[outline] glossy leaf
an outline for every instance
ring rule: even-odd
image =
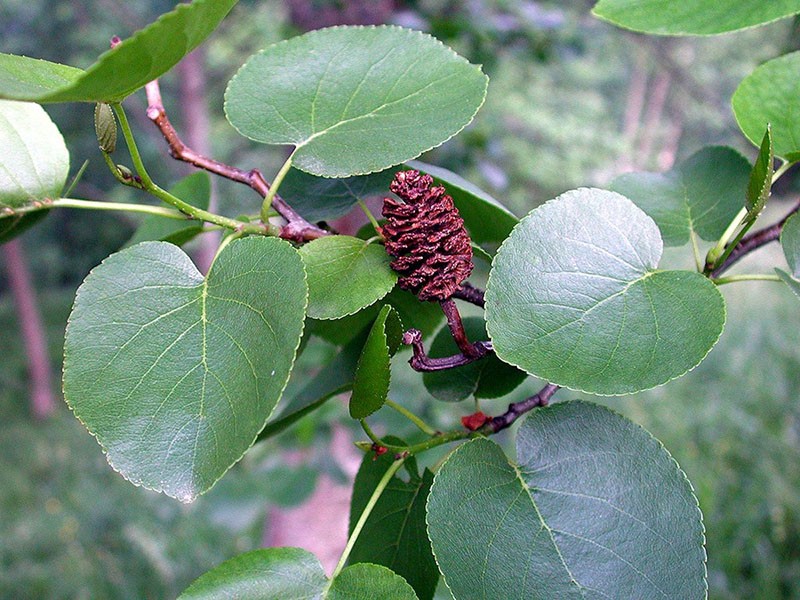
[[[683,0],[599,0],[593,11],[595,15],[621,27],[647,33],[671,35],[711,35],[753,27],[787,17],[800,12],[800,0],[694,0],[690,2]]]
[[[345,177],[376,172],[411,159],[449,139],[469,123],[483,102],[488,81],[482,71],[427,34],[392,26],[374,27],[336,27],[314,31],[271,46],[250,58],[228,84],[225,107],[228,120],[243,135],[259,142],[295,146],[292,165],[306,172],[327,177]]]
[[[188,502],[209,488],[250,447],[275,406],[287,382],[301,335],[307,293],[301,259],[289,244],[275,238],[248,238],[232,242],[219,255],[205,279],[178,247],[163,242],[146,242],[112,255],[90,273],[78,291],[66,333],[64,371],[64,393],[69,406],[103,446],[110,464],[132,482]]]
[[[186,243],[202,232],[203,226],[202,222],[188,220],[184,221],[149,215],[141,223],[127,245],[133,245],[145,241],[166,241],[179,246]],[[211,190],[211,181],[209,175],[204,172],[196,172],[184,178],[169,190],[171,194],[198,208],[207,210],[209,205]]]
[[[296,169],[291,169],[280,186],[280,194],[291,206],[305,218],[312,222],[335,219],[349,212],[358,201],[375,196],[388,194],[390,184],[394,175],[395,170],[387,170],[367,175],[338,179],[314,176]]]
[[[717,240],[742,207],[748,187],[750,168],[749,162],[735,150],[725,147],[707,147],[699,151],[671,171],[663,174],[653,173],[630,173],[619,176],[611,184],[611,189],[629,198],[655,221],[661,231],[664,244],[668,246],[681,246],[688,242],[692,231],[708,242]]]
[[[748,212],[748,219],[754,221],[762,211],[770,195],[774,170],[773,165],[774,157],[771,128],[768,126],[763,138],[758,156],[752,169],[747,190],[746,205]]]
[[[670,454],[649,433],[623,417],[599,405],[583,402],[565,402],[532,412],[522,424],[517,437],[517,463],[512,462],[495,443],[481,438],[462,445],[452,453],[435,477],[428,504],[428,529],[438,564],[455,598],[676,598],[704,598],[706,593],[703,521],[690,484]]]
[[[233,598],[252,600],[374,600],[380,598],[391,598],[395,600],[412,600],[416,598],[411,587],[401,578],[384,567],[366,564],[345,568],[330,585],[321,565],[314,555],[299,548],[268,548],[251,551],[228,560],[200,577],[179,596],[178,600],[220,600]]]
[[[457,208],[473,241],[479,244],[502,242],[510,233],[519,220],[512,212],[487,193],[458,175],[446,169],[418,161],[409,161],[408,166],[431,175],[437,185],[443,185],[452,197]]]
[[[41,103],[56,102],[119,102],[127,96],[168,71],[208,36],[235,5],[237,0],[195,0],[189,4],[178,4],[175,9],[100,56],[98,60],[85,71],[64,65],[21,56],[0,54],[0,97]]]
[[[448,370],[423,373],[424,385],[431,395],[438,399],[453,402],[460,401],[473,396],[477,398],[496,398],[512,392],[528,375],[515,367],[501,361],[492,353],[481,360]],[[431,343],[428,353],[431,357],[444,357],[460,353],[447,326],[443,327]],[[462,320],[469,341],[487,340],[487,336],[484,319],[477,317],[467,317]]]
[[[788,273],[780,269],[776,269],[778,274],[794,293],[800,296],[800,218],[795,214],[788,219],[784,225],[781,235],[780,240],[783,251],[790,269]]]
[[[758,146],[761,142],[765,129],[770,125],[773,139],[774,154],[790,161],[800,160],[800,120],[796,119],[792,111],[786,108],[793,106],[800,91],[800,52],[793,52],[766,62],[757,68],[739,84],[732,98],[733,111],[740,129],[751,142]]]
[[[354,237],[337,235],[319,238],[301,247],[300,252],[308,276],[309,294],[308,316],[317,319],[336,319],[353,314],[383,298],[395,286],[397,276],[390,266],[391,259],[381,244],[370,243]]]
[[[436,589],[439,573],[427,535],[425,516],[425,506],[433,479],[433,473],[426,468],[420,478],[416,466],[412,466],[410,481],[404,481],[396,475],[391,479],[369,516],[351,552],[349,559],[350,564],[368,562],[383,565],[404,578],[414,589],[420,600],[431,600]],[[393,461],[393,457],[387,454],[376,458],[370,454],[364,457],[355,479],[350,514],[350,533],[360,517],[369,499],[383,476]]]
[[[486,291],[486,323],[497,356],[539,378],[568,388],[609,395],[631,393],[657,386],[686,373],[705,357],[722,333],[725,317],[724,300],[714,284],[697,272],[656,270],[663,246],[656,224],[629,200],[613,192],[594,189],[580,189],[566,193],[531,212],[512,233],[495,258]]]
[[[355,419],[363,419],[381,408],[385,402],[388,394],[390,381],[390,357],[398,348],[402,331],[402,326],[396,312],[387,304],[382,308],[369,333],[357,365],[349,407],[351,417]]]

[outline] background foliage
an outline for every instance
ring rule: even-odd
[[[665,170],[708,143],[737,145],[751,159],[754,152],[737,133],[728,102],[735,85],[759,62],[796,46],[791,22],[711,39],[656,39],[627,34],[589,16],[590,3],[422,0],[398,3],[386,16],[392,22],[427,30],[476,64],[482,62],[492,81],[487,102],[472,125],[458,138],[425,156],[426,161],[456,170],[522,214],[540,202],[579,185],[607,185],[614,176],[627,169]],[[30,421],[25,406],[25,372],[10,299],[0,272],[0,508],[0,566],[0,596],[171,598],[202,572],[235,553],[259,546],[268,503],[292,504],[307,494],[317,472],[339,473],[303,433],[317,424],[306,422],[271,444],[304,449],[302,466],[286,469],[255,451],[207,495],[188,508],[130,485],[108,469],[94,442],[64,408],[46,424]],[[779,287],[753,283],[725,292],[731,324],[711,357],[687,377],[631,399],[606,399],[606,403],[643,425],[670,449],[696,487],[707,529],[711,598],[800,598],[800,411],[796,331],[784,324],[797,319],[796,299]],[[0,7],[0,51],[34,55],[80,66],[91,64],[113,34],[124,36],[173,6],[169,0],[55,2],[7,0]],[[74,290],[90,268],[126,242],[135,225],[118,216],[58,211],[22,239],[28,248],[37,248],[30,262],[43,302],[54,364],[60,363],[63,328]],[[258,166],[273,173],[285,158],[281,151],[248,144],[235,134],[222,116],[222,90],[247,55],[308,25],[295,15],[298,2],[242,1],[205,46],[213,154],[233,164]],[[87,159],[99,167],[89,104],[47,107],[67,139],[75,166]],[[134,123],[156,178],[174,182],[186,170],[167,159],[156,133],[145,120]],[[86,194],[136,202],[130,191],[115,184],[101,167],[81,183]],[[249,191],[218,181],[217,194],[226,212],[252,207]],[[427,396],[419,375],[400,368],[394,377],[410,407]],[[298,386],[313,361],[330,355],[330,346],[315,340],[289,383]],[[162,80],[168,110],[180,117],[178,80],[172,74]],[[439,403],[418,408],[436,423],[453,423],[450,408]],[[630,125],[631,101],[643,79],[646,105],[637,123]],[[127,101],[131,117],[143,114],[144,98],[140,94]],[[326,410],[346,420],[347,406],[332,403]],[[488,413],[502,411],[507,399],[486,402]],[[386,419],[391,430],[402,434],[403,424]]]

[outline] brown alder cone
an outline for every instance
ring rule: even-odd
[[[452,199],[442,186],[432,186],[433,180],[430,175],[424,175],[415,170],[399,171],[390,186],[391,190],[405,202],[384,198],[383,215],[387,220],[382,229],[387,253],[396,258],[390,265],[399,275],[399,286],[417,295],[420,300],[437,301],[449,298],[473,270],[472,251],[469,237]]]

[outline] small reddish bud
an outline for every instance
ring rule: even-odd
[[[481,411],[478,412],[465,416],[461,418],[462,425],[467,429],[474,432],[482,427],[493,418],[485,414]]]
[[[373,461],[387,452],[389,449],[376,443],[372,443],[372,451],[374,452]]]

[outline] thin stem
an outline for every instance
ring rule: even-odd
[[[440,305],[446,317],[447,323],[456,344],[463,354],[470,357],[476,356],[478,352],[474,346],[470,343],[466,334],[460,314],[456,305],[452,298],[448,298],[440,301]]]
[[[357,201],[359,206],[366,216],[374,229],[382,240],[382,231],[380,226],[373,214],[364,202],[359,198]]]
[[[735,275],[724,277],[719,277],[712,280],[716,285],[722,285],[730,283],[746,281],[776,281],[778,282],[783,281],[777,275],[765,274],[743,274],[739,275]]]
[[[408,419],[413,423],[424,433],[430,436],[434,436],[439,432],[430,426],[421,418],[409,410],[391,400],[386,399],[385,404]]]
[[[261,213],[262,221],[267,222],[269,218],[269,214],[272,204],[280,185],[292,166],[292,158],[294,153],[293,151],[282,166],[274,179],[262,204]]]
[[[148,101],[147,116],[158,128],[168,145],[169,151],[172,157],[233,181],[247,185],[263,199],[269,194],[270,186],[257,168],[246,171],[203,156],[185,145],[169,120],[164,109],[158,81],[154,80],[145,86]],[[272,201],[272,206],[287,222],[280,234],[282,238],[298,242],[308,241],[331,233],[308,222],[276,194]]]
[[[773,184],[791,168],[796,163],[791,161],[785,161],[774,171],[771,182]]]
[[[169,208],[147,205],[127,203],[105,202],[68,198],[46,199],[33,204],[15,209],[9,214],[20,214],[53,208],[69,208],[104,211],[118,211],[147,214],[179,220],[186,220],[190,218],[185,214]]]
[[[361,424],[363,430],[373,443],[373,444],[384,447],[389,448],[374,432],[368,424],[366,419],[359,419],[359,423]]]
[[[697,272],[702,273],[704,267],[701,253],[696,233],[695,233],[693,229],[690,233],[690,237],[692,245],[694,258]]]
[[[142,181],[142,185],[147,189],[155,185],[147,172],[142,159],[125,112],[120,103],[115,103],[111,105],[119,121],[121,130],[130,154],[135,169]]]
[[[349,538],[346,546],[335,569],[334,570],[328,583],[326,589],[328,588],[343,569],[356,542],[365,524],[383,492],[395,474],[403,464],[405,457],[401,457],[394,461],[389,467],[377,485],[360,516]]]
[[[72,192],[77,184],[80,180],[87,168],[89,164],[89,160],[87,158],[83,163],[69,184],[65,189],[62,196],[69,196]]]
[[[534,408],[546,406],[552,397],[561,387],[553,384],[547,384],[536,394],[520,402],[510,404],[505,413],[492,419],[487,424],[484,428],[489,433],[495,433],[510,426],[520,417]]]
[[[407,345],[411,345],[413,354],[409,362],[412,368],[417,371],[426,372],[445,370],[468,364],[480,359],[493,349],[490,341],[478,341],[471,345],[474,351],[472,355],[460,354],[447,357],[437,358],[429,357],[426,353],[422,341],[422,333],[416,329],[410,329],[403,334],[402,342]]]
[[[463,300],[480,307],[484,309],[485,305],[484,291],[466,282],[464,282],[454,293],[452,297]]]
[[[720,264],[725,261],[723,257],[726,251],[726,246],[737,230],[742,224],[748,213],[748,209],[744,206],[731,222],[713,248],[709,251],[704,270],[704,273],[709,274]]]

